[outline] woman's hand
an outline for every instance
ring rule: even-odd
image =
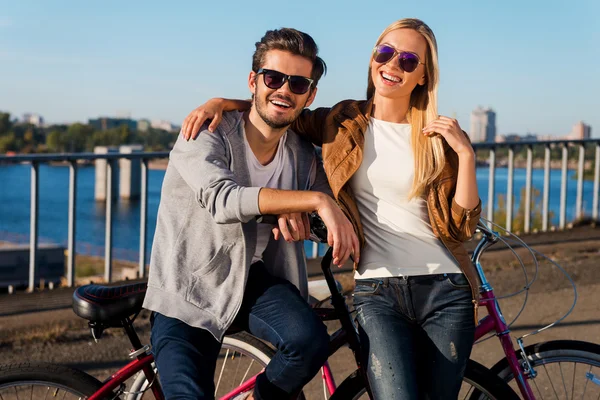
[[[436,133],[442,135],[449,145],[461,158],[466,156],[470,157],[474,157],[474,152],[470,142],[462,130],[457,120],[443,116],[439,116],[439,118],[429,123],[423,130],[423,132],[426,136],[430,136]]]
[[[181,133],[186,140],[195,139],[198,135],[203,124],[210,119],[212,120],[208,128],[208,130],[213,133],[221,121],[223,112],[225,108],[223,103],[223,99],[218,98],[214,98],[209,100],[204,104],[198,107],[189,114],[185,119],[182,126]]]
[[[278,226],[273,228],[272,232],[273,232],[275,240],[278,240],[280,235],[288,242],[306,240],[310,237],[310,225],[307,213],[289,213],[287,214],[282,214],[278,216]]]

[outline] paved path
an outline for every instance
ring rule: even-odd
[[[97,345],[91,338],[85,322],[74,315],[69,307],[72,292],[68,289],[58,289],[54,291],[34,294],[0,295],[0,358],[4,364],[23,360],[56,362],[80,368],[101,379],[105,378],[113,371],[127,362],[128,343],[122,332],[110,329]],[[574,278],[578,285],[579,299],[575,312],[562,324],[536,336],[526,339],[526,344],[555,339],[576,339],[600,343],[600,250],[599,230],[581,230],[577,235],[571,234],[571,239],[560,236],[564,233],[557,233],[553,240],[566,239],[561,247],[554,244],[540,244],[535,247],[560,262]],[[513,338],[553,321],[569,308],[573,295],[568,283],[554,267],[547,263],[541,265],[537,282],[532,288],[528,306],[513,328]],[[485,265],[489,265],[488,276],[500,295],[523,288],[523,276],[518,266],[509,264],[514,257],[506,249],[488,253]],[[502,355],[499,343],[495,338],[474,347],[473,358],[487,366],[493,365]],[[355,368],[349,349],[341,349],[330,361],[338,383]],[[502,300],[501,304],[507,320],[511,320],[519,310],[523,296]],[[143,312],[136,324],[143,342],[148,342],[149,336],[148,314]],[[306,389],[309,399],[322,399],[322,388],[320,379],[315,379]],[[340,275],[347,288],[351,281],[351,275]],[[337,323],[330,323],[330,330],[337,329]],[[534,275],[530,265],[527,269],[530,277]]]

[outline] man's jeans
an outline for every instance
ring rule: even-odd
[[[271,342],[278,350],[264,372],[258,376],[254,394],[256,399],[285,399],[308,383],[327,359],[329,352],[329,338],[326,328],[300,294],[297,288],[286,280],[274,277],[267,272],[262,262],[257,262],[251,267],[242,305],[234,324],[260,338]],[[164,393],[168,400],[193,399],[214,399],[214,374],[221,345],[207,330],[189,326],[181,321],[153,312],[151,340]]]
[[[457,399],[466,365],[474,340],[475,323],[471,291],[468,282],[463,274],[442,274],[402,278],[387,278],[356,280],[354,299],[361,342],[363,346],[363,362],[367,369],[369,381],[376,400],[414,399]]]

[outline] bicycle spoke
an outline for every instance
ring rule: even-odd
[[[248,374],[254,362],[254,359],[252,359],[246,371],[239,384],[241,386],[244,381],[245,381]]]
[[[18,392],[17,391],[16,386],[13,386],[13,387],[15,391],[16,399],[19,400]]]
[[[585,380],[584,391],[582,397],[583,400],[585,397],[585,393],[587,390],[587,385],[589,381],[590,380],[586,378]],[[588,373],[591,372],[592,367],[591,365],[588,371]]]
[[[574,363],[573,381],[572,382],[572,394],[571,398],[574,399],[574,388],[576,376],[576,373],[577,363]]]
[[[566,399],[568,400],[568,395],[565,381],[562,369],[562,364],[563,363],[559,362],[559,368],[563,384],[563,385],[565,392]]]
[[[229,351],[229,349],[227,349],[222,366],[220,372],[216,386],[215,391],[215,397],[219,387],[223,373],[228,357]]]
[[[533,382],[542,400],[544,400],[544,397],[537,384],[536,379],[532,379]]]
[[[49,392],[50,392],[50,387],[48,387],[45,395],[44,400],[46,400]]]
[[[31,388],[31,392],[30,399],[33,399],[33,394],[34,386],[32,383]]]
[[[553,390],[557,399],[559,398],[556,390],[553,385],[552,380],[549,374],[545,364],[543,366],[545,370],[548,377],[548,379]]]
[[[234,383],[237,379],[236,378],[238,374],[241,362],[241,360],[243,357],[243,356],[240,352],[240,359],[238,361],[237,366],[232,380]],[[235,353],[234,351],[234,356],[231,358],[235,358]]]

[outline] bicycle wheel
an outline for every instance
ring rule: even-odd
[[[219,399],[229,393],[236,388],[252,377],[260,373],[267,365],[275,354],[275,350],[262,341],[248,333],[243,331],[232,335],[224,337],[222,348],[217,362],[217,366],[215,372],[215,398]],[[143,393],[148,387],[148,381],[143,373],[139,373],[137,377],[129,390],[135,394],[129,396],[126,400],[140,400],[145,399]],[[297,399],[304,400],[305,398],[302,393]]]
[[[559,340],[534,344],[526,347],[525,352],[529,361],[537,374],[535,378],[529,380],[532,389],[537,398],[574,399],[595,399],[600,398],[600,346],[593,343],[565,340]],[[513,373],[508,364],[507,360],[503,359],[492,368],[492,372],[496,373],[499,377],[509,383],[514,390],[518,391]],[[517,357],[519,361],[523,360],[522,351],[517,351]]]
[[[0,366],[0,399],[7,400],[22,400],[26,399],[33,400],[50,398],[71,399],[86,398],[101,388],[102,383],[93,377],[81,371],[64,366],[45,363],[20,363]]]
[[[519,398],[515,392],[504,382],[496,375],[482,365],[472,360],[468,360],[462,387],[458,397],[459,399],[480,400],[518,400]],[[352,375],[342,382],[330,400],[368,400],[364,383],[356,370]]]

